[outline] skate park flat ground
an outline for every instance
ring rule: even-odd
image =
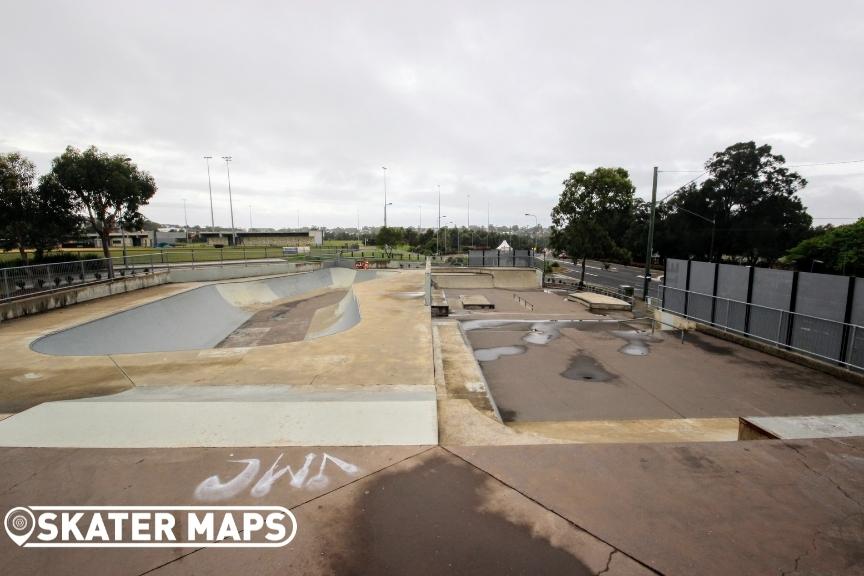
[[[528,573],[588,575],[698,574],[702,575],[827,574],[860,574],[864,563],[864,533],[859,520],[864,487],[860,481],[864,444],[858,439],[689,444],[346,448],[342,447],[91,450],[2,448],[0,474],[0,503],[4,508],[45,499],[66,504],[161,505],[281,505],[291,508],[298,521],[298,536],[288,547],[272,549],[24,549],[3,538],[0,545],[5,574],[198,574],[227,575],[252,571],[256,574],[477,574]],[[209,477],[231,478],[244,468],[237,460],[255,460],[263,471],[277,460],[298,469],[310,460],[310,479],[299,485],[283,477],[264,495],[252,496],[249,483],[233,494],[212,493],[202,488]]]

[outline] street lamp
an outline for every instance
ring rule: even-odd
[[[535,220],[535,226],[533,235],[534,237],[534,250],[536,253],[537,245],[537,241],[536,237],[537,229],[539,226],[539,220],[537,216],[533,214],[530,213],[526,213],[523,215],[533,217]]]
[[[211,215],[211,230],[215,231],[215,222],[213,206],[212,186],[210,173],[209,160],[212,159],[212,156],[204,156],[205,162],[206,160],[208,179],[208,185],[210,201]]]
[[[187,246],[189,242],[188,227],[187,202],[187,198],[183,198],[184,216],[184,222],[185,226],[184,230],[184,234],[186,241]]]
[[[236,232],[234,223],[233,204],[231,184],[230,177],[230,162],[234,159],[230,156],[223,156],[222,158],[226,163],[227,176],[228,180],[229,196],[229,204],[231,220],[232,238],[232,245],[236,247]]]
[[[387,168],[384,166],[382,166],[383,175],[384,193],[384,227],[386,228],[388,227],[387,218],[387,208],[391,203],[387,203],[387,183],[386,174]]]
[[[440,235],[441,221],[441,198],[440,185],[437,185],[438,197],[438,212],[436,234],[436,255],[440,255],[439,239]]]

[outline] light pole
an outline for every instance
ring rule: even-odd
[[[387,208],[389,204],[387,201],[387,183],[386,174],[387,168],[384,166],[382,166],[383,177],[384,191],[384,227],[386,228],[388,227],[387,218]]]
[[[471,242],[473,246],[473,231],[471,231],[470,223],[470,192],[466,194],[467,201],[466,214],[466,218],[468,230],[471,232]]]
[[[184,224],[185,222],[184,235],[186,240],[187,246],[189,241],[188,228],[187,202],[187,198],[183,198],[184,216]]]
[[[234,223],[233,204],[232,191],[231,187],[230,174],[230,162],[234,159],[230,156],[223,156],[222,159],[225,160],[226,164],[227,175],[229,192],[229,204],[231,220],[232,240],[232,245],[236,247],[236,232]]]
[[[440,255],[439,239],[440,235],[441,221],[441,198],[440,185],[437,185],[438,197],[438,212],[436,234],[436,255]]]
[[[647,301],[649,288],[649,284],[651,279],[651,263],[653,255],[653,241],[656,205],[656,196],[658,176],[658,167],[653,167],[653,174],[652,195],[646,256],[645,269],[643,283],[643,300]]]
[[[534,239],[534,252],[536,252],[537,244],[536,233],[537,235],[537,229],[539,226],[539,221],[536,215],[530,213],[526,213],[523,215],[533,217],[535,220],[535,226],[533,235]]]
[[[208,185],[210,202],[211,214],[211,230],[215,232],[215,222],[213,206],[212,186],[211,179],[209,161],[213,156],[204,156],[205,162],[206,160],[208,179]]]
[[[252,225],[252,205],[248,205],[249,211],[249,230],[251,231],[253,226]]]

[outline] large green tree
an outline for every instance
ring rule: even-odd
[[[628,260],[631,256],[623,244],[626,233],[633,220],[635,207],[635,189],[625,169],[599,167],[589,174],[583,171],[573,173],[563,183],[564,188],[552,213],[551,247],[557,251],[565,251],[575,260],[582,259],[582,268],[580,284],[584,284],[586,258]]]
[[[6,250],[17,248],[21,254],[22,263],[27,264],[27,254],[26,249],[29,244],[31,230],[28,219],[29,211],[34,193],[34,184],[36,177],[36,171],[35,166],[30,160],[18,153],[14,152],[7,154],[0,154],[0,240]]]
[[[22,263],[27,263],[27,248],[35,248],[35,260],[40,260],[46,251],[78,232],[80,221],[73,198],[60,187],[51,175],[43,176],[35,186],[35,167],[31,161],[17,153],[0,155],[0,235],[5,249],[17,248],[21,255]]]
[[[761,258],[771,263],[807,236],[812,220],[797,194],[807,184],[806,180],[786,167],[784,156],[773,154],[770,145],[757,146],[754,142],[742,142],[730,146],[721,152],[715,153],[705,166],[709,176],[699,185],[691,184],[680,190],[667,203],[668,215],[664,224],[671,235],[666,246],[665,256],[713,259],[724,256],[740,257],[752,264]]]
[[[143,224],[144,218],[139,209],[148,203],[157,190],[153,177],[148,173],[139,169],[130,158],[120,155],[109,155],[92,146],[83,152],[69,145],[62,155],[54,159],[52,166],[52,174],[58,184],[74,198],[82,210],[89,225],[100,238],[105,257],[110,259],[110,234],[120,226],[133,229]],[[109,275],[113,275],[113,271],[109,269]]]
[[[816,235],[801,242],[790,250],[784,258],[785,261],[792,263],[799,269],[808,270],[815,269],[818,262],[818,271],[827,271],[841,274],[864,275],[864,217],[853,224],[826,228]]]

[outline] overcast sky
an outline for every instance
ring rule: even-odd
[[[568,173],[603,165],[627,168],[641,197],[650,196],[651,170],[699,170],[712,153],[744,139],[770,144],[792,164],[864,159],[864,1],[587,2],[497,1],[243,2],[1,0],[0,49],[4,55],[0,104],[0,152],[22,151],[44,172],[68,144],[129,155],[156,178],[159,190],[144,214],[159,222],[183,223],[183,198],[187,198],[189,224],[210,224],[205,156],[210,154],[216,224],[229,224],[226,170],[219,157],[230,154],[235,223],[256,226],[280,227],[300,225],[353,226],[383,223],[383,166],[387,166],[390,225],[418,226],[432,226],[437,215],[436,184],[442,187],[442,213],[464,226],[469,193],[471,223],[486,224],[488,204],[493,224],[534,224],[526,212],[536,213],[545,225]],[[811,183],[801,195],[812,216],[843,223],[864,213],[864,163],[799,169]],[[663,173],[659,193],[667,193],[698,174]]]

